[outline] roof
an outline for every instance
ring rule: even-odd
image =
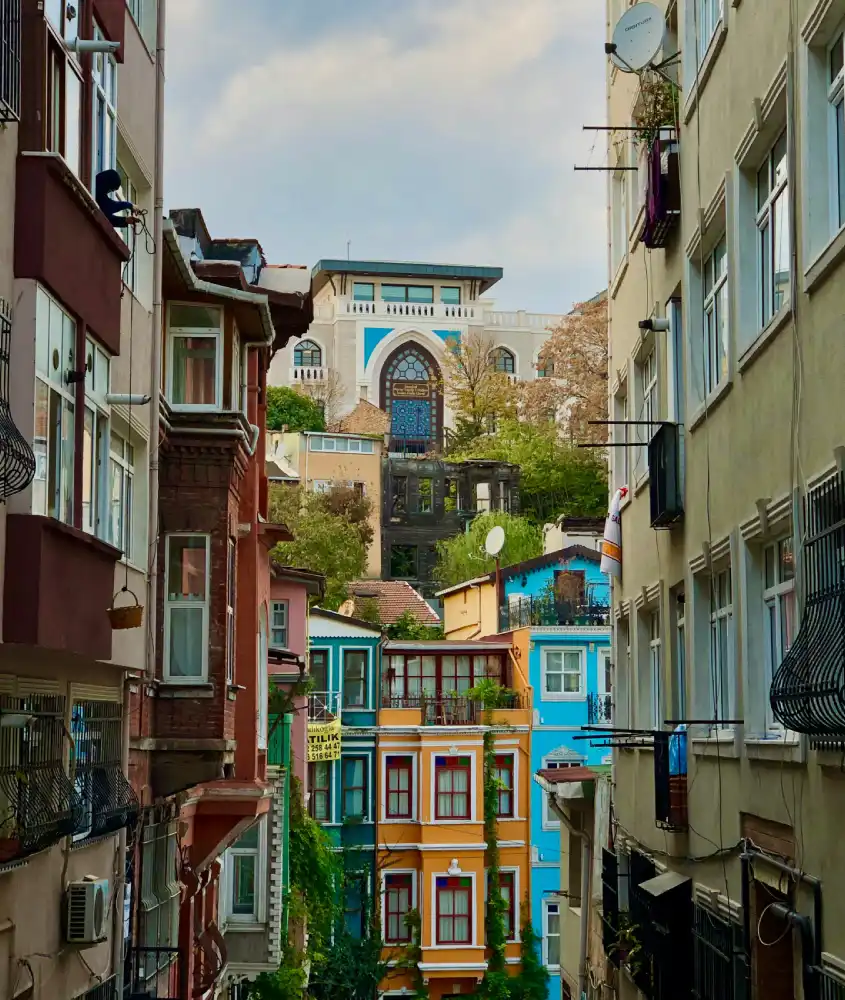
[[[276,461],[270,460],[265,461],[265,474],[268,480],[298,481],[300,478],[298,472],[285,468]]]
[[[542,786],[553,786],[578,782],[593,781],[600,776],[597,772],[585,766],[554,769],[542,769],[536,772],[535,777]]]
[[[538,569],[579,558],[597,564],[601,563],[601,555],[598,551],[579,544],[575,544],[505,567],[501,569],[501,576],[503,580]],[[437,597],[457,592],[484,582],[491,582],[495,580],[495,570],[485,576],[476,578],[435,593]]]
[[[380,620],[383,625],[394,624],[407,610],[419,624],[435,626],[440,625],[440,618],[417,591],[405,581],[360,580],[351,582],[348,589],[356,600],[356,611],[360,611],[359,603],[369,597],[378,600]]]
[[[348,623],[367,630],[379,635],[382,631],[381,627],[370,622],[350,616],[342,615],[336,612],[321,608],[315,607],[310,612],[311,616],[322,617],[327,619],[344,623]]]
[[[419,278],[455,280],[476,280],[480,282],[480,294],[485,292],[503,277],[503,269],[499,267],[436,264],[412,262],[370,261],[354,261],[338,259],[322,259],[313,267],[312,274],[315,291],[324,286],[328,281],[331,274],[345,274],[381,278]]]
[[[511,650],[511,644],[504,642],[482,642],[474,640],[389,640],[384,644],[385,651],[392,652],[403,650],[436,652],[459,653],[463,650],[471,650],[477,652],[497,652]]]
[[[353,410],[339,421],[339,431],[343,433],[384,435],[388,432],[390,425],[390,418],[386,412],[367,400],[360,400]]]
[[[270,565],[272,578],[283,580],[290,580],[304,583],[309,593],[323,596],[325,585],[325,576],[320,573],[300,568],[276,564],[272,560]]]

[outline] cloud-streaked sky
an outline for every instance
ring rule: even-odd
[[[603,138],[581,126],[604,123],[604,3],[591,0],[168,0],[167,49],[166,208],[200,206],[213,235],[257,237],[271,262],[313,264],[322,257],[346,257],[349,239],[353,259],[413,260],[503,266],[506,277],[492,292],[499,307],[561,313],[604,287],[606,271],[605,174],[574,172],[574,164],[600,164]]]

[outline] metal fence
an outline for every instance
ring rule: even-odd
[[[21,108],[21,0],[0,0],[0,122],[11,122],[19,120]]]

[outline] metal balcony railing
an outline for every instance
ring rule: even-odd
[[[21,103],[21,0],[0,0],[0,122],[5,123],[18,121],[20,117]]]
[[[311,692],[308,697],[308,720],[312,722],[330,722],[340,716],[340,692]]]
[[[78,995],[77,1000],[119,1000],[118,991],[118,977],[115,975],[105,980],[86,992]]]
[[[590,725],[610,724],[613,720],[613,706],[612,695],[608,694],[598,694],[590,693],[587,698],[588,720]]]
[[[543,597],[537,598],[525,596],[500,607],[500,631],[508,631],[521,627],[564,626],[605,627],[610,625],[610,609],[608,605],[600,603],[576,603]]]
[[[160,947],[133,947],[129,949],[125,960],[123,1000],[179,1000],[179,974],[178,961],[180,957],[180,948],[162,946]]]
[[[483,723],[484,705],[480,702],[465,695],[413,695],[399,696],[386,693],[382,699],[382,707],[390,709],[414,709],[421,710],[423,714],[423,723],[429,725],[479,725]],[[497,709],[517,709],[522,707],[522,699],[517,692],[501,695]]]

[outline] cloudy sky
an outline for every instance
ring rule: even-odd
[[[500,308],[559,313],[605,286],[606,250],[603,173],[575,173],[574,164],[602,163],[601,140],[581,127],[604,122],[604,3],[591,0],[168,0],[166,174],[166,208],[201,206],[213,235],[258,237],[270,262],[313,264],[322,257],[345,257],[350,239],[352,257],[503,266],[506,278],[493,292]]]

